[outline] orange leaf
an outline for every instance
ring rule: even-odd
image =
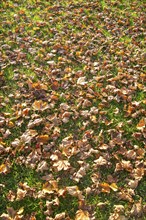
[[[104,182],[100,184],[100,187],[103,189],[101,191],[106,193],[110,193],[110,185],[107,183]]]
[[[137,127],[138,130],[143,130],[145,126],[146,122],[145,124],[145,119],[143,117],[139,122],[136,127]]]
[[[46,133],[46,135],[40,135],[37,137],[37,141],[43,143],[47,143],[49,139],[49,137]]]
[[[0,167],[0,175],[2,173],[6,174],[8,171],[8,166],[5,164],[1,164]]]

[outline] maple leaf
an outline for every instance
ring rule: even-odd
[[[23,218],[23,214],[22,216],[24,209],[22,206],[18,211],[15,210],[11,207],[7,207],[7,213],[9,214],[3,213],[0,217],[1,219],[4,220],[19,220]]]
[[[27,192],[26,190],[23,190],[19,188],[18,187],[17,192],[16,200],[19,201],[21,200],[26,196]]]
[[[55,192],[53,191],[58,191],[58,184],[56,180],[50,180],[50,181],[45,183],[44,185],[43,183],[43,192],[46,193],[51,194]]]
[[[68,170],[70,167],[70,162],[69,164],[68,160],[58,160],[57,162],[53,163],[53,168],[54,166],[55,170],[59,171],[64,170]]]

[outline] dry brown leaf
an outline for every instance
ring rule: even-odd
[[[0,116],[0,127],[2,127],[5,123],[5,118]]]
[[[136,157],[136,152],[133,150],[128,150],[127,152],[126,150],[125,156],[129,159],[133,159],[133,161]]]
[[[9,191],[7,195],[7,199],[12,202],[15,200],[16,196],[14,192],[10,190]]]
[[[38,165],[36,170],[37,172],[41,172],[41,173],[46,170],[48,170],[48,165],[46,161],[42,160],[43,161],[40,161]]]
[[[36,130],[31,129],[27,129],[21,136],[21,140],[20,145],[23,143],[24,144],[30,144],[33,138],[38,134]]]
[[[140,181],[144,175],[144,168],[143,167],[139,167],[135,169],[134,169],[132,173],[132,175],[135,179],[136,180]]]
[[[57,160],[59,161],[55,162],[54,161],[53,168],[55,168],[55,170],[59,171],[64,170],[68,170],[70,167],[70,162],[69,164],[68,160]]]
[[[66,187],[66,190],[71,196],[78,197],[79,200],[84,200],[84,195],[83,197],[82,193],[77,186],[68,186],[70,187]]]
[[[84,211],[80,209],[76,212],[75,220],[90,220],[89,213],[88,211]]]
[[[66,187],[67,192],[72,196],[76,196],[74,197],[78,196],[78,190],[79,192],[78,186],[68,186],[70,187]]]
[[[16,148],[17,147],[21,146],[21,142],[17,137],[11,144],[12,146]]]
[[[45,193],[51,194],[55,192],[53,191],[58,191],[58,184],[56,180],[50,180],[50,181],[45,183],[44,185],[43,183],[43,190],[41,190]]]
[[[35,101],[32,105],[32,106],[34,110],[43,111],[47,109],[48,109],[48,105],[47,102],[43,102],[42,100],[37,100],[39,101]]]
[[[56,214],[54,220],[64,220],[65,218],[66,213],[65,212],[61,212],[63,213]]]
[[[27,192],[26,190],[23,190],[19,188],[17,190],[16,200],[19,201],[21,200],[26,196]]]
[[[95,166],[102,166],[107,164],[107,160],[105,159],[101,156],[97,159],[95,160],[94,161]]]
[[[39,126],[43,121],[43,119],[41,118],[37,118],[37,119],[29,121],[28,126],[29,129],[34,128],[32,127]]]
[[[103,144],[99,146],[99,149],[102,150],[107,150],[109,147],[109,145],[105,144]]]
[[[73,179],[77,182],[79,182],[82,177],[86,175],[86,172],[89,167],[89,166],[90,165],[86,164],[84,165],[73,175]]]
[[[140,180],[131,180],[128,182],[128,186],[133,189],[136,189],[138,185],[139,181]]]
[[[143,216],[144,213],[143,212],[142,199],[140,199],[140,201],[136,203],[134,203],[130,212],[131,213],[131,217],[139,218]]]
[[[131,195],[131,194],[128,193],[128,191],[125,191],[123,190],[117,194],[119,199],[119,200],[123,200],[127,201],[131,203],[133,203],[133,199]]]

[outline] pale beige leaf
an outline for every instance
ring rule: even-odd
[[[84,211],[80,209],[80,211],[79,209],[76,213],[75,220],[90,220],[89,213],[88,211]]]

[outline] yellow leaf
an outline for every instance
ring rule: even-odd
[[[24,212],[24,207],[22,207],[18,210],[17,214],[20,215]]]
[[[110,186],[110,187],[113,191],[117,191],[118,190],[118,186],[114,183],[113,182]]]
[[[0,167],[0,174],[3,173],[4,173],[4,174],[8,172],[8,166],[5,164],[1,164]]]
[[[11,128],[15,127],[14,126],[14,123],[11,121],[8,122],[8,127]]]

